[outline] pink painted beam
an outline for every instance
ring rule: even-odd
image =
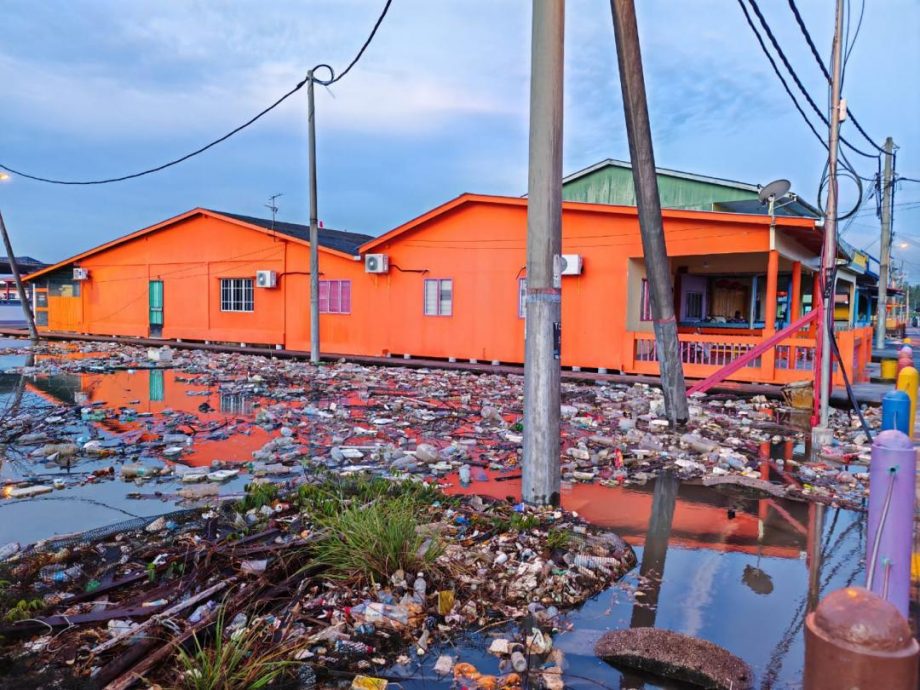
[[[688,395],[706,391],[743,367],[796,332],[816,318],[818,312],[813,310],[785,328],[766,339],[743,355],[733,360],[727,365],[708,377],[692,385],[687,391]]]

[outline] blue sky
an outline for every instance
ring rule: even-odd
[[[237,126],[285,92],[319,61],[342,67],[355,53],[382,7],[382,0],[257,0],[176,2],[97,0],[5,0],[0,29],[0,162],[38,175],[82,179],[117,175],[165,162]],[[330,91],[317,89],[320,215],[326,226],[377,235],[464,191],[517,195],[526,192],[530,3],[523,0],[394,0],[389,16],[359,66]],[[792,107],[752,37],[735,0],[643,0],[637,3],[657,161],[662,166],[756,183],[788,176],[801,196],[813,200],[824,161],[822,150]],[[0,204],[19,253],[52,261],[198,206],[264,216],[269,195],[281,192],[279,219],[307,222],[305,89],[249,130],[188,163],[146,178],[102,187],[57,187],[15,178],[0,186]],[[899,146],[898,171],[920,179],[920,95],[915,74],[920,64],[920,4],[915,0],[868,1],[865,19],[846,72],[845,97],[875,140],[891,135]],[[568,0],[566,17],[565,172],[572,172],[606,157],[628,158],[609,5],[605,0]],[[819,105],[827,101],[822,79],[785,2],[760,2],[788,55]],[[895,254],[920,281],[920,203],[920,184],[903,184],[897,193],[896,230],[900,235]],[[831,1],[798,0],[818,47],[829,53],[834,8]],[[843,237],[877,252],[877,223],[870,203]],[[873,174],[875,162],[851,156],[865,176]],[[843,132],[855,143],[860,137],[848,123]],[[855,196],[844,182],[844,201]]]

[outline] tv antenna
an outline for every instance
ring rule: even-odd
[[[283,196],[282,192],[269,196],[269,203],[264,205],[271,211],[272,215],[272,224],[271,228],[274,229],[276,219],[276,215],[279,209],[276,200],[282,196]]]

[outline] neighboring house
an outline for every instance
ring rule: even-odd
[[[767,207],[758,200],[759,186],[751,184],[663,168],[656,168],[661,208],[690,210],[721,211],[759,215],[767,214]],[[630,162],[612,159],[606,159],[563,178],[563,200],[616,205],[637,205]],[[791,196],[778,205],[775,215],[817,218],[821,215],[818,210],[796,197]]]
[[[296,350],[309,349],[309,250],[305,227],[198,209],[88,251],[31,275],[40,326],[47,330],[282,346]],[[524,357],[524,296],[526,287],[527,199],[463,194],[377,238],[320,229],[321,349],[326,354],[423,357],[521,363]],[[804,311],[815,279],[810,267],[820,252],[824,234],[813,218],[781,216],[773,229],[768,216],[708,211],[665,209],[663,219],[678,312],[682,360],[688,377],[705,377],[752,348]],[[561,364],[565,366],[657,375],[658,355],[654,337],[636,207],[564,202],[562,220],[562,243],[567,265],[562,278]],[[815,340],[802,331],[738,371],[733,380],[781,383],[813,377]],[[861,380],[870,351],[870,329],[844,331],[837,336],[846,361],[854,363],[852,378]]]
[[[110,335],[268,344],[303,350],[309,348],[309,227],[201,209],[196,209],[112,241],[31,274],[27,279],[33,285],[36,322],[41,329]],[[323,334],[330,349],[345,347],[357,336],[345,322],[353,296],[351,288],[356,279],[364,285],[363,267],[354,255],[369,236],[323,228],[319,230]]]
[[[25,325],[25,318],[9,257],[4,256],[0,258],[0,324],[11,326]],[[47,266],[47,264],[28,256],[18,256],[15,261],[21,277]]]

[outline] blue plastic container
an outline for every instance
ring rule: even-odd
[[[896,429],[904,433],[909,435],[910,415],[910,397],[903,391],[890,391],[883,396],[882,401],[882,430]]]

